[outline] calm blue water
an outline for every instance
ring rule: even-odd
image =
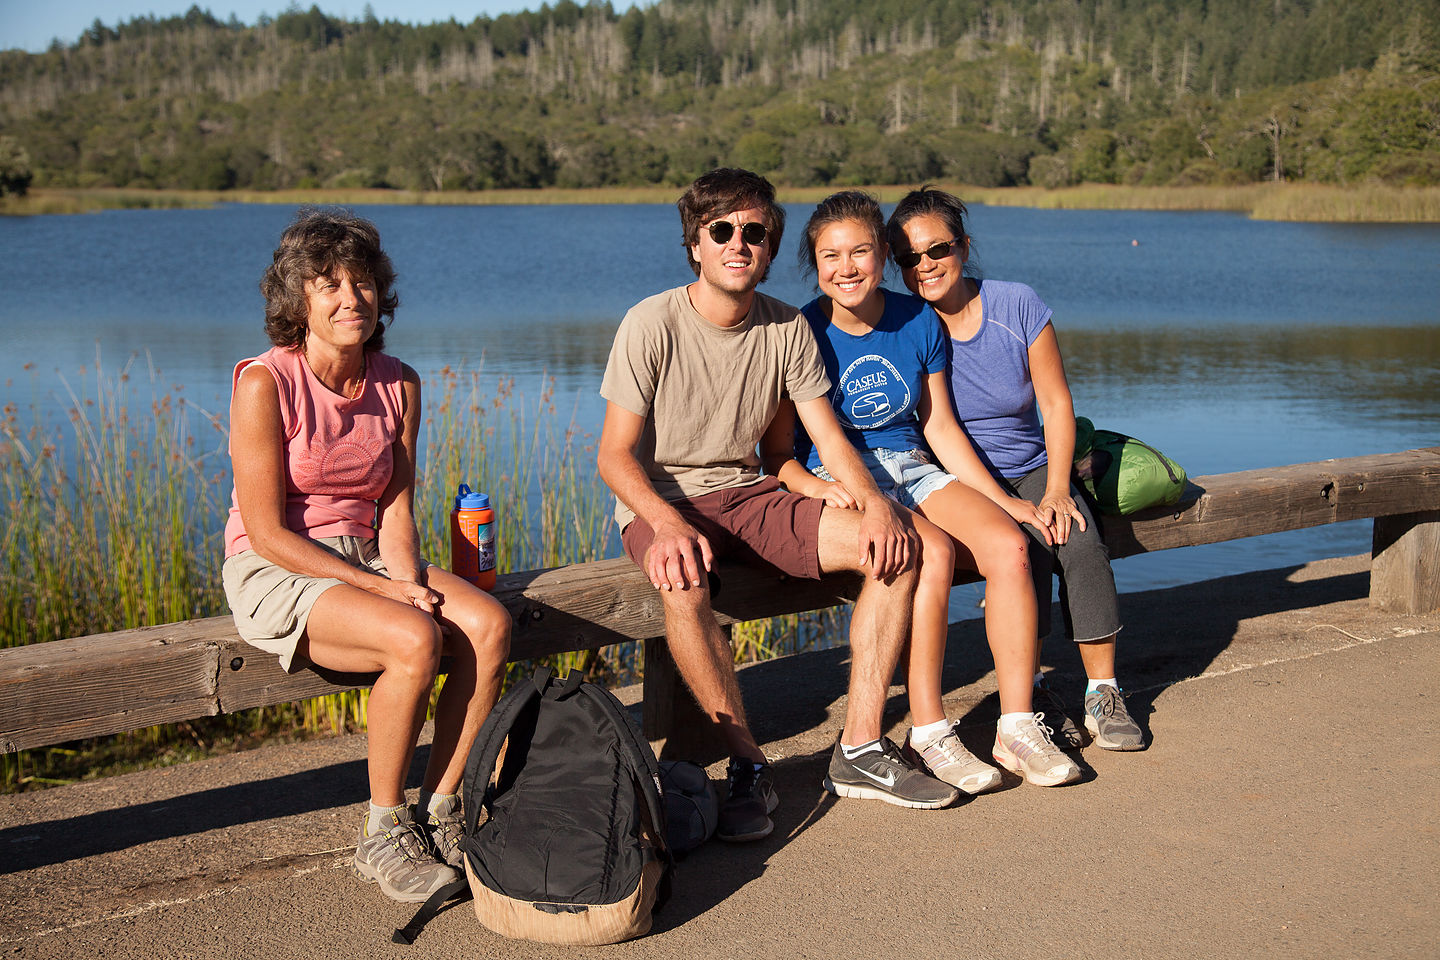
[[[1105,427],[1131,433],[1164,449],[1195,475],[1440,444],[1440,226],[1267,224],[1231,214],[1045,211],[977,206],[971,210],[977,258],[987,276],[1028,281],[1053,308],[1078,412]],[[266,349],[257,283],[292,209],[275,206],[227,206],[203,211],[118,211],[74,217],[0,218],[0,397],[21,406],[57,407],[99,354],[106,370],[153,362],[163,386],[180,385],[191,402],[223,415],[233,363]],[[586,429],[598,428],[602,409],[596,392],[615,326],[626,308],[646,295],[690,280],[672,206],[374,207],[358,211],[376,221],[399,274],[400,305],[389,348],[428,376],[444,366],[483,366],[485,378],[513,377],[522,396],[537,397],[543,374],[555,377],[558,406]],[[1132,590],[1369,549],[1369,525],[1360,522],[1118,561],[1121,589]],[[809,207],[791,206],[790,230],[765,291],[798,304],[814,294],[795,266],[795,245]]]

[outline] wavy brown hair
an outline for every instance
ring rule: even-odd
[[[372,222],[345,211],[309,208],[301,209],[292,223],[287,227],[259,286],[265,301],[265,329],[273,345],[293,348],[303,344],[308,330],[308,301],[305,288],[307,281],[343,270],[353,278],[369,278],[375,286],[380,320],[392,322],[399,300],[393,289],[395,274],[391,261],[381,247],[378,230]],[[379,322],[365,345],[366,350],[382,350],[387,322]]]
[[[720,168],[700,176],[677,202],[682,223],[683,241],[688,261],[697,278],[702,269],[691,253],[691,247],[699,241],[699,230],[706,224],[740,210],[760,208],[768,234],[766,241],[770,260],[759,282],[764,282],[777,255],[785,223],[785,211],[776,203],[774,186],[765,178],[748,170],[736,168]]]

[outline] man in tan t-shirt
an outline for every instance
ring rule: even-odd
[[[598,455],[599,473],[615,493],[624,547],[661,593],[671,654],[699,706],[718,724],[730,750],[729,789],[716,834],[727,840],[757,840],[774,829],[769,814],[778,802],[765,759],[746,722],[730,648],[713,614],[707,574],[717,556],[730,556],[810,579],[840,569],[867,574],[851,619],[852,664],[845,726],[835,748],[825,786],[835,792],[921,808],[943,807],[955,798],[955,790],[914,769],[882,732],[882,711],[901,648],[908,637],[918,541],[900,508],[881,494],[836,420],[828,401],[829,384],[810,328],[795,308],[757,292],[781,238],[785,218],[768,180],[744,170],[719,169],[700,177],[678,201],[686,250],[697,281],[644,300],[628,311],[617,333],[600,392],[608,402]],[[784,491],[774,478],[762,476],[756,446],[782,398],[790,399],[830,473],[856,495],[860,510],[828,509],[822,501]]]

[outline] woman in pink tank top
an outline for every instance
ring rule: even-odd
[[[272,349],[235,367],[230,446],[236,484],[226,530],[225,588],[240,634],[249,643],[277,654],[287,671],[308,664],[342,672],[377,673],[368,704],[370,806],[360,830],[354,864],[356,874],[401,902],[420,902],[463,871],[458,790],[471,743],[498,696],[509,649],[510,617],[494,597],[421,558],[412,502],[422,387],[413,369],[380,351],[398,300],[393,291],[394,272],[373,223],[345,213],[309,210],[287,228],[261,284]],[[435,709],[433,740],[416,810],[407,807],[404,786],[442,655],[452,663]]]

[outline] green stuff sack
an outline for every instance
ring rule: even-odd
[[[1187,474],[1181,466],[1154,448],[1133,437],[1107,430],[1095,428],[1087,418],[1077,416],[1074,473],[1077,480],[1091,496],[1102,513],[1112,515],[1127,515],[1151,506],[1176,504],[1184,490]]]

